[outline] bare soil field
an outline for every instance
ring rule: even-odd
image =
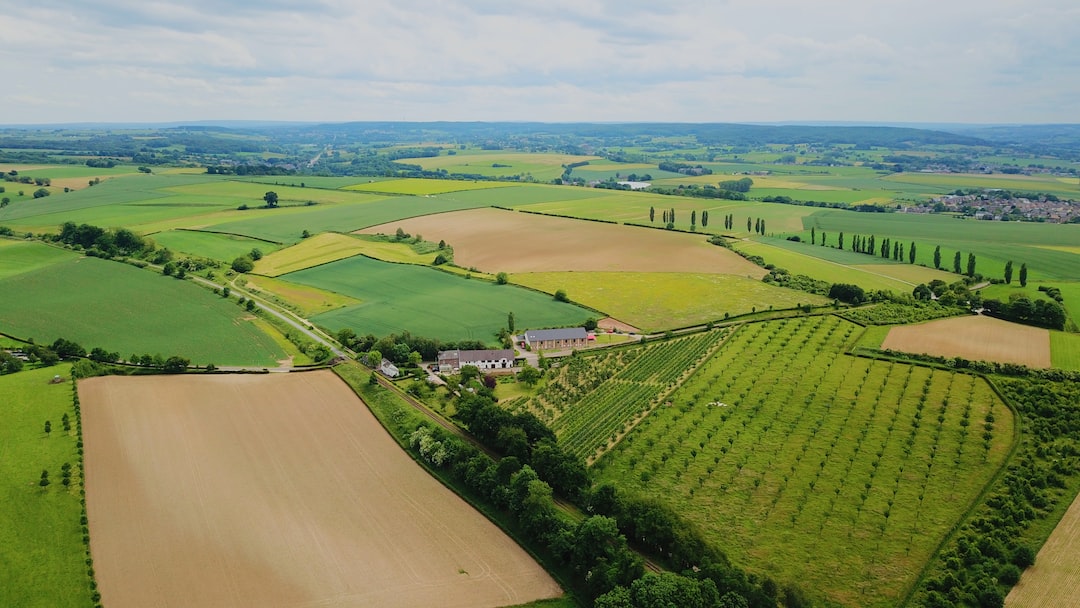
[[[1030,367],[1047,368],[1051,366],[1050,336],[1048,330],[1009,322],[984,316],[966,316],[939,320],[914,325],[895,327],[890,330],[882,345],[884,349],[949,357],[959,356],[967,359],[1022,364]]]
[[[707,243],[705,236],[493,209],[483,208],[414,218],[367,228],[361,232],[393,234],[399,226],[411,234],[421,234],[429,241],[444,240],[454,248],[454,263],[462,267],[472,267],[487,272],[610,271],[663,272],[701,272],[739,275],[759,279],[766,274],[765,270],[747,261],[730,250]]]
[[[93,378],[79,383],[84,420],[87,505],[94,565],[103,603],[113,608],[175,606],[331,607],[336,606],[505,606],[561,595],[561,589],[530,556],[483,516],[425,472],[401,450],[352,391],[330,371],[308,373],[218,376]]]
[[[1005,606],[1013,608],[1080,608],[1080,497],[1077,497],[1037,555],[1035,564],[1024,572],[1019,582],[1007,596]]]

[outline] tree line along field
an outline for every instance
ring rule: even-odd
[[[59,365],[0,376],[0,400],[4,421],[0,426],[0,521],[0,562],[3,566],[0,587],[0,606],[88,608],[92,606],[90,580],[87,576],[86,553],[80,516],[83,512],[79,492],[81,472],[72,402],[72,384],[67,380],[71,366]],[[63,485],[63,467],[65,463],[72,465],[72,484]],[[42,471],[47,471],[50,484],[45,487],[40,486]],[[56,374],[66,380],[55,385],[49,382]],[[45,421],[51,422],[51,433],[44,433]],[[64,419],[69,420],[70,428],[65,428]]]
[[[916,581],[922,567],[1005,460],[1013,441],[1013,415],[980,377],[841,354],[861,328],[833,316],[799,318],[743,325],[662,404],[646,417],[593,466],[600,479],[627,491],[656,497],[702,529],[737,562],[783,581],[796,581],[838,604],[867,606],[895,606]],[[607,426],[613,435],[625,428],[626,419]]]
[[[79,343],[87,349],[99,347],[127,358],[133,354],[180,355],[196,364],[273,366],[286,355],[273,340],[244,318],[249,315],[241,308],[189,282],[179,281],[124,264],[64,252],[62,259],[36,269],[0,279],[0,327],[4,332],[21,338],[48,344],[61,337]],[[54,259],[54,248],[30,242],[41,259]]]

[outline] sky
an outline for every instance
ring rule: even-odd
[[[145,0],[0,0],[0,124],[232,120],[344,122],[349,121],[733,122],[834,121],[984,123],[1080,123],[1080,3],[1075,0],[905,0],[711,0],[707,2],[652,0]]]

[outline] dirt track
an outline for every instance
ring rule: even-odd
[[[86,486],[93,559],[103,603],[113,608],[168,606],[505,606],[562,594],[557,585],[525,552],[486,519],[428,475],[397,446],[353,393],[331,371],[306,373],[238,376],[97,378],[80,382],[86,449]]]
[[[885,349],[950,357],[960,356],[966,359],[1022,364],[1032,367],[1047,368],[1051,366],[1050,338],[1047,330],[982,316],[969,316],[932,321],[915,325],[896,327],[890,330],[882,345]]]
[[[444,240],[453,247],[455,264],[488,272],[602,271],[669,272],[703,272],[740,275],[760,279],[768,272],[727,249],[709,244],[704,234],[699,235],[484,208],[418,217],[364,229],[363,233],[394,233],[398,227],[433,241]]]

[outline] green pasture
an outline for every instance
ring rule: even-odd
[[[865,289],[891,290],[900,293],[910,293],[914,287],[912,283],[897,279],[877,270],[879,265],[862,268],[841,264],[803,253],[775,246],[769,243],[753,241],[740,241],[734,244],[734,248],[747,254],[761,256],[765,262],[786,270],[793,275],[801,274],[832,283],[847,283],[859,285]]]
[[[137,174],[137,167],[133,165],[127,165],[121,164],[111,168],[96,168],[83,165],[74,165],[62,164],[18,171],[20,176],[41,177],[46,177],[54,180],[59,179],[103,177],[103,179],[109,176],[121,176]]]
[[[78,254],[59,248],[50,246],[40,242],[32,241],[19,241],[0,238],[0,280],[19,274],[39,269],[67,259],[78,257]]]
[[[264,254],[271,254],[280,247],[276,244],[240,236],[188,230],[170,230],[170,231],[155,233],[148,236],[160,247],[164,247],[176,252],[205,257],[225,262],[230,262],[237,257],[247,255],[254,249],[258,249]]]
[[[278,194],[280,208],[295,205],[303,205],[310,201],[321,204],[366,202],[372,200],[372,196],[363,193],[340,189],[309,188],[278,183],[221,180],[214,182],[208,182],[172,187],[170,191],[181,194],[226,198],[230,200],[245,203],[252,207],[265,205],[263,198],[266,192],[272,191]],[[295,176],[285,176],[289,184],[303,182],[302,178]]]
[[[830,246],[813,245],[808,242],[795,242],[773,237],[754,237],[755,241],[764,243],[799,254],[815,257],[824,261],[842,265],[892,278],[907,283],[912,287],[920,283],[928,283],[936,279],[950,283],[960,279],[956,274],[905,262],[898,262],[875,255],[857,253],[847,249],[842,250],[835,248],[837,235],[828,235]],[[845,246],[850,246],[849,241],[845,241]],[[930,257],[932,262],[932,251]]]
[[[0,414],[5,422],[0,425],[0,519],[5,523],[0,528],[0,605],[33,608],[73,607],[88,608],[93,605],[85,561],[87,549],[82,540],[81,465],[77,447],[69,365],[57,365],[0,376]],[[65,462],[72,464],[72,484],[66,488],[62,483],[62,467]],[[45,488],[39,486],[42,470],[47,470],[51,484]],[[66,414],[73,430],[63,431],[62,418]],[[54,375],[61,375],[66,381],[56,384],[49,384]],[[43,433],[46,420],[53,426],[50,434]]]
[[[375,198],[363,203],[344,205],[318,205],[307,207],[268,209],[250,209],[244,212],[244,219],[230,221],[205,227],[208,231],[239,234],[282,243],[295,243],[301,241],[303,229],[312,234],[330,231],[347,232],[408,218],[436,213],[486,206],[486,203],[471,203],[441,196],[437,197],[407,197]],[[353,196],[372,196],[359,194]]]
[[[445,170],[452,174],[474,174],[489,177],[505,177],[519,175],[529,176],[540,181],[550,181],[560,176],[564,172],[563,165],[571,163],[594,160],[600,158],[593,156],[581,156],[552,153],[534,153],[510,151],[493,151],[467,150],[458,152],[454,155],[442,155],[435,157],[400,159],[401,163],[418,165],[427,170]]]
[[[1005,189],[1017,192],[1030,193],[1050,193],[1061,197],[1075,199],[1080,198],[1080,184],[1074,179],[1062,180],[1050,175],[1036,175],[1030,176],[1002,174],[983,175],[961,174],[899,173],[883,178],[889,181],[907,185],[929,186],[940,189],[941,194],[960,188],[972,188]]]
[[[1080,371],[1080,334],[1055,331],[1050,331],[1051,358],[1053,367],[1070,370]]]
[[[830,302],[826,298],[807,293],[769,285],[753,279],[731,275],[687,273],[579,272],[552,272],[548,273],[514,273],[510,278],[512,282],[550,293],[563,289],[573,301],[604,312],[647,333],[721,321],[727,316],[734,316],[772,309],[793,308],[801,304],[822,305]]]
[[[87,349],[98,347],[119,353],[124,359],[133,354],[181,355],[198,364],[271,366],[285,355],[271,338],[242,319],[247,313],[235,304],[189,282],[167,277],[128,265],[94,258],[82,258],[65,261],[0,280],[0,331],[22,338],[32,338],[39,343],[50,343],[61,337],[77,342]]]
[[[432,269],[411,265],[385,263],[359,255],[348,259],[284,275],[289,281],[313,286],[356,298],[363,303],[312,317],[313,321],[334,331],[348,327],[360,334],[384,335],[408,330],[414,334],[447,340],[473,339],[492,344],[500,328],[506,326],[508,313],[514,312],[517,328],[543,328],[575,325],[596,314],[580,307],[555,301],[552,297],[511,285],[499,285],[485,281],[466,279]]]
[[[844,355],[845,346],[856,339],[862,328],[833,316],[795,318],[742,326],[669,397],[670,407],[658,407],[594,466],[600,480],[664,503],[699,528],[735,562],[783,583],[794,583],[831,604],[873,607],[896,606],[938,546],[1004,461],[1013,441],[1014,417],[981,377]]]
[[[845,232],[846,246],[853,235],[875,235],[879,243],[885,237],[905,244],[916,243],[917,253],[916,262],[933,267],[933,250],[940,244],[942,248],[942,267],[952,271],[953,254],[958,250],[962,252],[962,268],[966,269],[967,253],[976,253],[976,272],[991,277],[1002,277],[1005,263],[1012,259],[1017,273],[1021,263],[1027,263],[1029,270],[1029,280],[1080,280],[1080,255],[1067,249],[1080,241],[1080,225],[984,221],[940,215],[885,213],[861,213],[839,210],[819,210],[803,219],[804,229],[795,232],[808,242],[811,226],[820,234],[824,231],[828,234],[829,243],[834,244],[839,232]]]
[[[428,195],[443,194],[453,192],[510,187],[514,185],[509,182],[501,182],[466,180],[442,180],[411,178],[407,178],[369,183],[360,183],[345,187],[344,190],[357,191],[368,191],[381,194],[404,195]]]
[[[284,185],[298,187],[302,184],[308,188],[335,189],[345,189],[350,186],[390,180],[394,178],[380,177],[362,177],[350,176],[338,177],[306,175],[302,176],[232,176],[232,180],[264,184],[275,188]]]

